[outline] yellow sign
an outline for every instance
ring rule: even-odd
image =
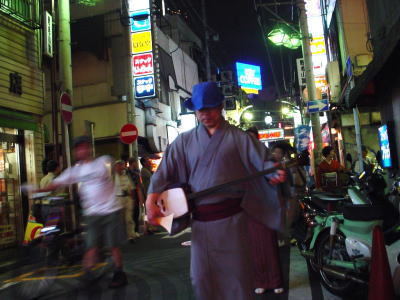
[[[324,54],[326,53],[324,37],[314,37],[310,43],[310,44],[312,55],[320,54]]]
[[[142,32],[134,33],[131,35],[132,43],[132,50],[134,54],[135,54],[152,51],[152,40],[151,31],[146,31]]]
[[[244,88],[242,87],[240,88],[248,94],[257,94],[260,92],[256,89],[254,89]]]

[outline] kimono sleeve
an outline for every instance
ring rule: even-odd
[[[187,180],[185,173],[186,173],[186,160],[183,143],[182,134],[166,149],[163,158],[157,170],[153,175],[148,189],[148,193],[160,193],[166,190],[170,185],[177,184],[181,182],[186,182]]]
[[[268,161],[270,157],[269,149],[260,142],[247,134],[242,134],[240,137],[240,143],[238,143],[239,151],[242,160],[245,164],[249,164],[258,171],[261,171],[268,167],[273,166],[273,163]]]

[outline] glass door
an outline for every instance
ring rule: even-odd
[[[18,143],[19,139],[17,134],[17,130],[13,129],[0,128],[0,248],[5,248],[16,244],[23,230],[22,215],[22,204],[20,190],[20,156],[19,154],[21,145]]]

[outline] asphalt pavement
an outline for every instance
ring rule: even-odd
[[[175,237],[170,237],[165,234],[158,234],[141,237],[133,244],[128,243],[123,247],[124,267],[128,277],[129,284],[121,288],[112,290],[108,288],[112,273],[112,264],[109,258],[97,265],[95,281],[89,285],[82,280],[81,266],[77,265],[57,267],[56,269],[36,269],[32,272],[23,273],[15,277],[15,270],[11,270],[0,275],[0,300],[33,299],[84,300],[88,299],[115,300],[135,299],[146,300],[195,300],[191,286],[189,273],[190,247],[183,247],[181,243],[190,239],[190,233],[185,233]],[[285,292],[277,296],[271,291],[256,297],[256,299],[303,300],[334,300],[341,299],[323,289],[319,283],[316,274],[309,272],[307,265],[296,247],[285,246],[280,248],[281,263],[285,285]],[[27,295],[31,297],[22,298]]]

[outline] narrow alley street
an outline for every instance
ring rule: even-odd
[[[124,248],[125,269],[128,275],[129,284],[123,288],[112,290],[107,287],[110,280],[110,263],[99,269],[100,278],[90,287],[83,287],[79,274],[80,268],[75,266],[69,267],[69,271],[59,272],[59,277],[69,273],[72,278],[59,278],[55,281],[45,295],[39,297],[38,299],[74,300],[95,299],[106,300],[110,299],[121,300],[127,299],[156,300],[194,299],[191,287],[189,272],[190,247],[182,247],[181,243],[190,239],[190,233],[185,233],[176,237],[170,237],[164,234],[159,234],[143,237],[133,244],[127,244]],[[256,297],[256,299],[297,300],[334,300],[340,298],[331,294],[321,287],[315,274],[309,274],[305,260],[301,257],[297,248],[286,246],[280,248],[281,259],[284,275],[285,288],[286,292],[280,295],[276,295],[271,292]],[[2,274],[1,281],[0,299],[16,299],[15,292],[19,284],[11,285],[4,282],[12,276],[11,270],[8,274]]]

